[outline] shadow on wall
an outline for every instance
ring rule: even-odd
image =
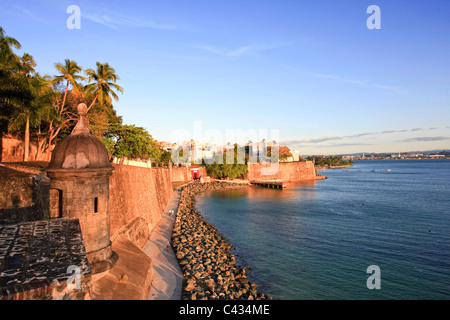
[[[20,162],[24,160],[24,141],[11,136],[0,132],[0,162]],[[27,161],[47,161],[47,151],[41,154],[40,152],[38,155],[38,143],[33,140],[30,143],[29,155]]]
[[[46,219],[49,215],[49,202],[50,180],[43,174],[36,174],[26,173],[0,166],[0,224],[6,224]]]
[[[114,164],[115,169],[109,180],[109,194],[111,242],[120,234],[126,232],[130,240],[138,246],[143,245],[147,239],[148,235],[159,220],[173,192],[172,187],[170,169],[164,168],[147,168]]]
[[[3,138],[4,134],[2,130],[1,129],[0,127],[0,164],[3,160]]]

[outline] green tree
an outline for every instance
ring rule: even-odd
[[[69,91],[75,95],[81,95],[81,82],[87,78],[78,74],[82,71],[82,67],[78,65],[75,61],[69,59],[65,59],[64,63],[55,63],[55,67],[60,74],[53,78],[52,83],[56,86],[60,84],[66,85],[62,96],[62,100],[56,99],[54,101],[54,106],[53,110],[49,109],[47,113],[48,128],[47,135],[47,146],[50,150],[53,141],[63,129],[67,127],[69,123],[77,118],[74,112],[72,112],[71,108],[67,108],[66,101]],[[47,161],[50,161],[50,151],[47,154]]]
[[[36,64],[33,58],[30,54],[26,53],[19,57],[13,52],[13,48],[17,49],[21,48],[20,44],[16,39],[6,36],[3,28],[0,27],[0,127],[0,131],[14,133],[20,132],[20,137],[23,132],[24,144],[24,160],[28,160],[30,139],[30,126],[35,127],[40,121],[40,114],[39,110],[44,102],[42,99],[43,86],[47,86],[42,76],[35,74],[34,68]]]
[[[123,93],[123,88],[115,83],[119,78],[114,68],[113,68],[107,63],[103,63],[97,62],[96,64],[97,70],[91,69],[86,69],[86,74],[90,83],[85,86],[85,90],[87,94],[91,94],[94,98],[88,108],[88,112],[97,101],[101,106],[105,105],[110,106],[112,105],[112,101],[111,96],[116,102],[119,99],[117,95],[114,91],[117,91]]]
[[[52,106],[52,101],[54,97],[54,92],[51,88],[51,85],[48,77],[43,77],[36,73],[34,76],[26,78],[29,90],[31,94],[30,99],[24,100],[22,104],[16,105],[13,115],[11,117],[9,125],[9,131],[15,133],[13,132],[24,130],[24,161],[28,161],[30,141],[30,129],[33,128],[39,127],[43,119],[45,111]]]
[[[19,57],[13,52],[13,48],[17,49],[21,49],[21,45],[19,41],[14,38],[5,35],[5,31],[1,26],[0,28],[0,60],[2,64],[11,66],[12,67],[13,64],[18,62],[19,61]]]
[[[31,93],[29,92],[27,84],[24,78],[18,75],[15,69],[20,58],[12,50],[21,48],[21,44],[16,39],[6,35],[4,29],[0,26],[0,138],[3,133],[8,132],[8,127],[10,119],[16,107],[21,105],[30,98]]]
[[[16,115],[15,120],[19,120],[19,123],[21,118],[25,120],[24,147],[24,161],[28,160],[29,153],[30,135],[30,119],[33,125],[35,125],[40,121],[39,116],[39,112],[36,111],[38,107],[33,101],[38,98],[39,94],[39,88],[42,82],[39,76],[35,76],[30,80],[28,78],[30,74],[35,72],[34,68],[36,65],[36,63],[31,55],[26,53],[17,61],[18,73],[27,77],[27,81],[32,94],[32,98],[27,104],[23,105],[16,110]],[[19,124],[13,121],[10,123],[10,127]]]
[[[24,53],[17,63],[17,68],[19,73],[22,74],[28,75],[36,73],[34,67],[36,67],[36,63],[34,59],[30,54],[26,53]]]
[[[292,154],[290,150],[287,146],[280,146],[274,145],[272,146],[267,146],[267,157],[271,158],[270,157],[272,156],[272,149],[276,151],[278,151],[278,160],[285,160],[290,157],[292,157]]]
[[[233,156],[231,157],[225,153],[220,153],[214,158],[219,159],[223,159],[222,163],[217,163],[216,161],[209,163],[204,162],[205,168],[208,174],[213,177],[218,179],[229,178],[233,179],[241,177],[249,172],[246,164],[248,160],[248,157],[246,157],[245,152],[238,144],[234,144]]]
[[[79,82],[87,79],[83,76],[79,75],[83,68],[74,61],[66,58],[64,64],[60,63],[55,63],[55,67],[60,73],[60,75],[55,76],[53,80],[55,84],[61,83],[65,84],[64,96],[59,107],[59,114],[62,115],[65,105],[67,94],[69,90],[69,86],[71,86],[74,93],[78,93],[81,92],[81,86]]]
[[[161,151],[155,140],[153,138],[144,128],[131,125],[124,125],[116,123],[110,127],[104,135],[103,140],[109,152],[114,156],[119,158],[124,157],[132,159],[138,158],[145,159],[159,159]]]
[[[344,161],[341,156],[335,156],[331,155],[327,156],[319,155],[314,155],[316,156],[311,156],[306,158],[311,161],[314,160],[316,166],[340,166],[352,164],[353,162],[352,160],[348,161]]]
[[[160,163],[168,165],[171,161],[172,163],[171,156],[172,156],[170,152],[163,150],[162,149],[158,160],[159,164]]]
[[[97,62],[97,70],[89,69],[85,71],[88,78],[82,75],[83,68],[74,61],[66,58],[63,63],[54,63],[58,74],[51,79],[39,75],[35,73],[36,64],[31,54],[25,53],[20,57],[14,53],[14,49],[20,49],[22,45],[15,39],[6,35],[4,29],[0,27],[0,134],[9,133],[25,138],[25,159],[29,148],[29,142],[31,138],[36,138],[38,143],[38,155],[42,155],[46,149],[51,150],[52,145],[57,141],[70,133],[78,117],[75,111],[78,104],[82,102],[88,104],[90,108],[96,106],[88,115],[91,132],[100,138],[113,126],[122,126],[122,118],[116,114],[111,102],[118,99],[116,92],[123,92],[123,88],[115,83],[119,78],[112,67],[107,63],[102,64]],[[165,154],[152,145],[152,154],[161,157]],[[89,78],[89,82],[85,87],[82,82]],[[51,152],[47,152],[47,160],[50,159]],[[123,138],[119,143],[126,143]],[[121,144],[119,150],[124,149]],[[116,140],[112,146],[116,146]]]

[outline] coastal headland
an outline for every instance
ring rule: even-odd
[[[333,166],[329,165],[319,166],[315,166],[315,169],[319,170],[324,169],[338,169],[350,167],[353,165],[351,164],[347,164],[349,165],[341,165]]]
[[[183,188],[180,199],[172,236],[172,246],[184,276],[181,300],[217,300],[222,299],[231,300],[235,299],[250,300],[263,300],[272,298],[259,291],[257,284],[250,282],[245,271],[251,268],[237,266],[235,257],[231,252],[232,246],[223,235],[219,233],[215,227],[207,222],[196,209],[194,196],[202,192],[230,188],[245,187],[247,184],[222,181],[215,181],[207,183],[195,182]]]

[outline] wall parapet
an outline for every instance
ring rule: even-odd
[[[0,225],[0,240],[2,244],[0,251],[0,300],[34,300],[39,299],[44,300],[67,299],[89,299],[89,293],[91,280],[90,269],[86,255],[84,244],[78,219],[52,219],[14,224]]]
[[[170,171],[168,168],[160,168],[156,167],[150,168],[113,164],[115,169],[110,178],[109,190],[110,194],[110,221],[111,239],[112,241],[122,234],[126,235],[134,244],[141,248],[143,247],[150,233],[159,220],[173,192]]]
[[[301,161],[297,162],[280,162],[276,164],[268,163],[248,163],[248,180],[271,180],[294,181],[301,181],[316,180],[317,178],[315,171],[314,164],[312,161]],[[264,174],[269,173],[271,174]]]
[[[18,171],[15,166],[7,166],[2,164],[0,167],[0,224],[14,223],[44,219],[49,217],[49,199],[50,181],[44,173],[40,171]]]

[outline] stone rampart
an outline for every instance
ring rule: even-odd
[[[302,181],[313,180],[317,179],[315,171],[313,161],[301,161],[299,162],[283,162],[271,164],[271,163],[266,164],[262,163],[248,163],[248,180],[268,180],[297,181]]]
[[[185,166],[181,167],[172,167],[171,170],[171,178],[173,185],[177,185],[182,183],[187,182],[192,180],[191,169],[192,168],[188,166],[184,167]],[[204,166],[199,166],[199,169],[200,177],[205,177],[208,175]]]
[[[171,180],[174,185],[189,181],[191,180],[191,176],[190,167],[186,167],[182,166],[184,167],[172,167],[171,170]]]
[[[0,162],[16,162],[24,160],[24,141],[8,135],[2,136],[0,133]],[[47,153],[37,155],[38,146],[35,140],[30,141],[30,147],[29,152],[28,161],[47,161]]]
[[[89,291],[91,276],[80,227],[78,219],[52,219],[28,222],[23,222],[16,224],[0,224],[0,284],[0,300],[54,300],[61,299],[80,300],[89,299]]]
[[[114,164],[115,169],[110,178],[109,192],[110,220],[111,240],[114,241],[120,234],[124,234],[127,238],[140,248],[144,246],[152,229],[158,222],[172,194],[172,184],[169,169],[165,168],[146,168],[131,166]]]
[[[14,167],[10,168],[0,164],[0,224],[14,223],[28,221],[38,220],[48,218],[49,195],[50,181],[43,173],[29,171],[25,172],[17,170]]]

